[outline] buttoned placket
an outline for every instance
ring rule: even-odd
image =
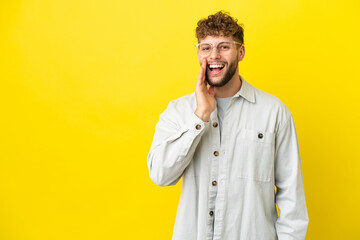
[[[208,191],[208,209],[209,213],[208,217],[206,239],[211,240],[213,239],[214,231],[214,222],[216,218],[215,206],[217,194],[218,189],[219,185],[217,181],[218,173],[219,159],[221,158],[220,149],[220,142],[219,123],[217,115],[217,107],[213,112],[210,117],[210,123],[212,140],[211,147],[210,152],[211,150],[211,158],[210,177],[208,185],[209,190]]]
[[[213,127],[212,130],[213,143],[214,148],[219,149],[219,155],[215,162],[216,164],[212,164],[211,169],[211,179],[216,179],[216,186],[212,185],[213,188],[210,187],[210,193],[212,189],[215,193],[214,210],[216,205],[216,211],[213,211],[213,229],[212,236],[211,240],[221,240],[223,236],[224,217],[226,204],[226,187],[227,179],[229,172],[229,165],[228,160],[226,157],[226,151],[227,139],[228,138],[224,137],[220,143],[220,131],[219,127]],[[231,100],[225,112],[222,125],[222,131],[223,137],[230,133],[231,129],[227,129],[227,124],[229,117],[226,117],[229,113],[231,106],[238,96],[235,95]],[[218,123],[217,109],[211,117],[212,125],[215,123]],[[213,177],[213,172],[217,172],[216,173],[217,178]],[[211,202],[211,193],[209,195],[209,203]],[[212,162],[214,163],[214,157]],[[211,207],[213,206],[209,204]]]

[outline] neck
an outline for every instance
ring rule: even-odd
[[[225,85],[221,87],[214,87],[214,94],[216,98],[225,98],[234,96],[240,89],[242,84],[238,71],[236,71],[236,72],[230,81]]]

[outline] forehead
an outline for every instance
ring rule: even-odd
[[[215,43],[223,41],[232,41],[234,40],[232,36],[227,36],[229,37],[223,36],[208,36],[202,39],[200,39],[199,43]]]

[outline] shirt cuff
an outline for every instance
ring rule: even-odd
[[[201,119],[194,113],[193,112],[191,119],[189,120],[188,127],[190,129],[194,129],[198,131],[203,131],[210,123],[210,121],[206,122],[205,122]]]

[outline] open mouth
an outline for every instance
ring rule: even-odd
[[[210,73],[212,74],[210,75],[216,75],[220,73],[225,66],[224,64],[208,64],[208,68]]]

